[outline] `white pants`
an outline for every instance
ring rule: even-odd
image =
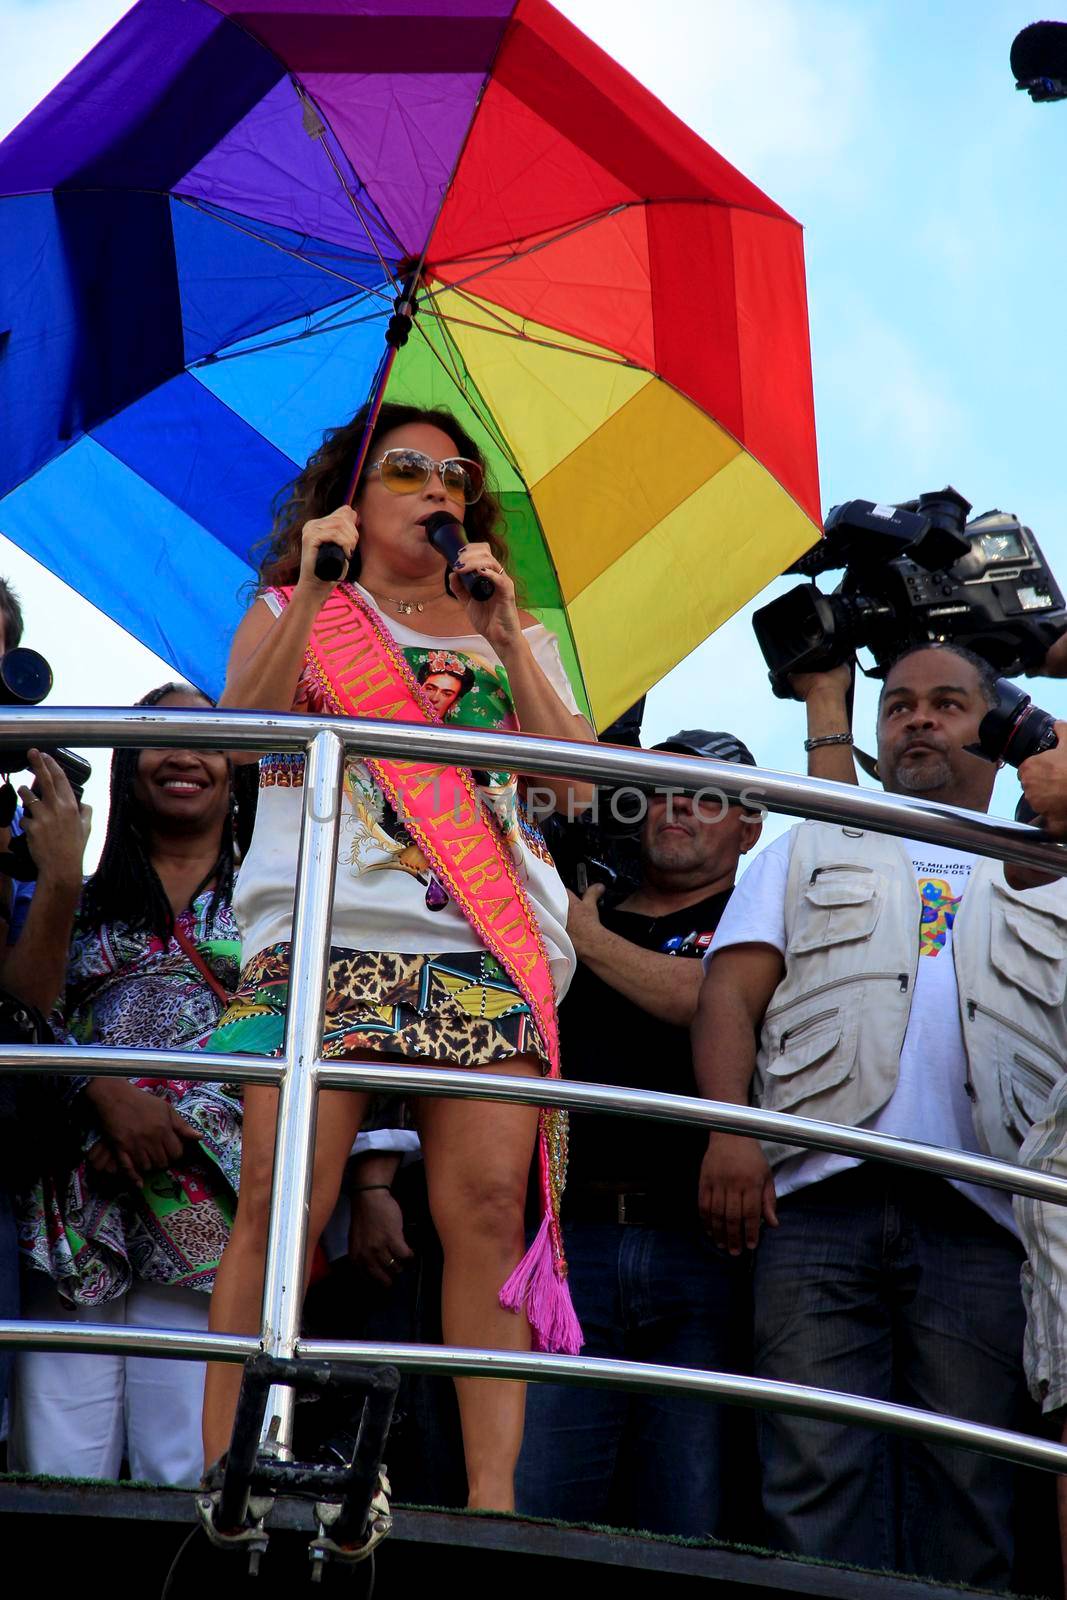
[[[201,1429],[205,1365],[201,1362],[95,1353],[19,1350],[15,1359],[8,1469],[32,1474],[116,1480],[125,1457],[132,1479],[167,1485],[195,1486],[201,1478],[203,1459]],[[73,1307],[62,1301],[49,1278],[34,1270],[23,1277],[22,1315],[28,1319],[203,1331],[207,1328],[210,1295],[193,1289],[134,1282],[126,1295],[101,1307]]]

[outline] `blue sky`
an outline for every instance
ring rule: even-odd
[[[1015,91],[1007,60],[1011,39],[1042,11],[1010,0],[928,3],[903,0],[567,0],[560,8],[805,225],[814,373],[824,508],[851,497],[896,500],[951,482],[981,511],[996,506],[1018,513],[1034,529],[1060,581],[1067,588],[1064,421],[1067,375],[1060,336],[1067,275],[1067,105],[1036,106]],[[653,690],[645,723],[649,742],[684,726],[728,727],[745,736],[763,765],[802,769],[803,712],[771,697],[745,610]],[[0,569],[20,586],[30,621],[28,639],[51,657],[58,673],[53,703],[124,703],[169,675],[153,658],[0,538]],[[0,136],[13,126],[128,7],[122,0],[0,0]],[[1028,684],[1048,710],[1067,717],[1067,683]],[[864,690],[858,701],[857,732],[869,729],[872,696]],[[1004,779],[998,808],[1010,813],[1017,789]]]

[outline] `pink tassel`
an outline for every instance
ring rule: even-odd
[[[557,1270],[551,1233],[550,1218],[546,1212],[533,1243],[500,1290],[499,1299],[501,1306],[518,1314],[525,1311],[533,1333],[535,1350],[577,1355],[583,1344],[582,1331],[574,1310],[565,1275]]]

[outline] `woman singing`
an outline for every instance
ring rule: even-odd
[[[331,434],[301,474],[280,517],[257,598],[235,635],[223,705],[245,709],[364,715],[591,740],[562,668],[555,637],[518,608],[494,501],[476,445],[448,414],[385,404],[374,426],[353,508],[343,503],[366,421],[362,414]],[[515,776],[367,757],[346,765],[322,1051],[327,1058],[378,1056],[533,1076],[558,1066],[554,1005],[569,983],[575,957],[565,931],[567,896],[538,832],[516,802]],[[557,1230],[549,1224],[522,1262],[524,1201],[539,1117],[531,1107],[432,1098],[417,1107],[433,1216],[444,1250],[443,1328],[448,1343],[523,1351],[531,1342],[574,1349],[577,1333],[566,1295]],[[214,1049],[274,1053],[282,1046],[304,758],[270,756],[263,761],[257,826],[236,897],[245,961],[240,987],[212,1042]],[[242,1175],[237,1217],[213,1296],[212,1327],[245,1333],[258,1329],[278,1092],[250,1085],[246,1092]],[[524,1385],[463,1378],[457,1384],[471,1506],[509,1511],[523,1423]],[[324,1091],[319,1094],[309,1251],[332,1210],[368,1097],[356,1091]],[[205,1452],[212,1463],[228,1443],[241,1369],[217,1364],[210,1371],[205,1407]],[[443,509],[467,529],[459,570],[491,579],[492,598],[476,602],[428,541],[425,522]],[[543,1190],[552,1224],[562,1176],[562,1131],[551,1113],[541,1121]],[[315,577],[316,553],[330,542],[349,556],[347,581],[337,586]],[[588,785],[540,779],[561,806],[588,802]]]

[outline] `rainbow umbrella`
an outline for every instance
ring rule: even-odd
[[[559,634],[577,693],[602,728],[816,539],[819,506],[801,228],[543,0],[142,0],[0,147],[0,529],[181,672],[214,691],[276,494],[333,426],[368,398],[403,281],[416,284],[411,334],[388,373],[387,398],[450,407],[483,448],[508,515],[509,535],[527,606]]]

